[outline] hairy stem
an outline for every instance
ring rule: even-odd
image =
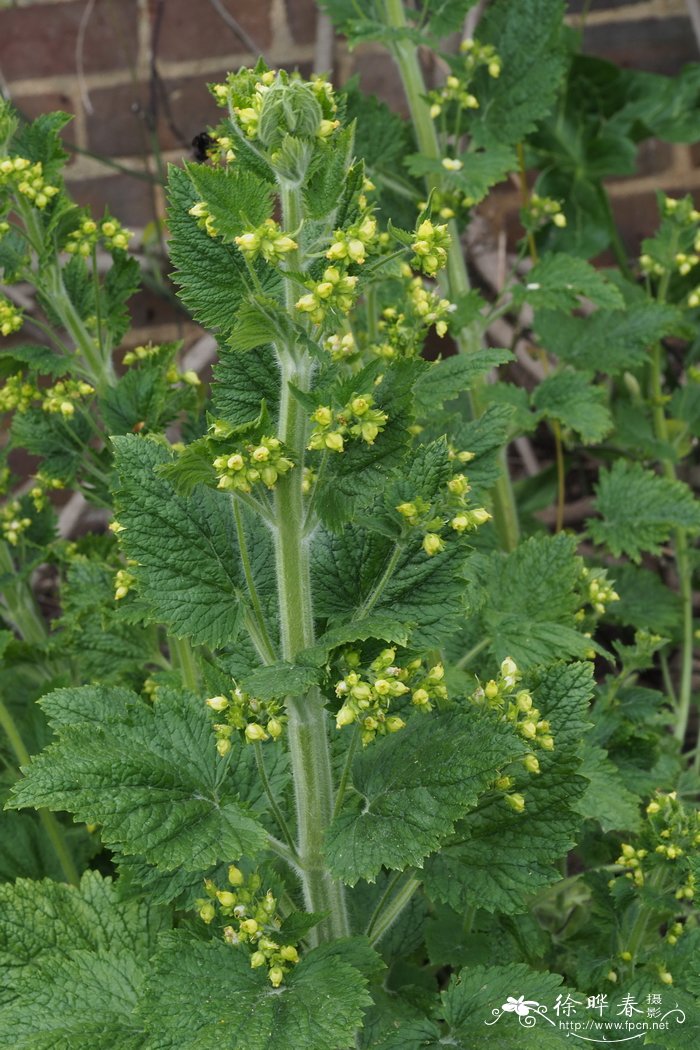
[[[199,692],[199,676],[196,661],[189,641],[185,638],[180,639],[170,636],[168,641],[171,657],[174,664],[180,672],[184,686],[193,692]]]
[[[46,641],[48,634],[45,622],[38,609],[29,583],[20,577],[16,570],[9,546],[4,541],[0,541],[0,577],[6,577],[1,588],[6,610],[2,615],[16,629],[24,641],[34,645],[40,645]]]
[[[425,97],[427,90],[418,58],[418,48],[411,40],[397,40],[389,47],[399,70],[421,154],[435,160],[443,159],[440,145]],[[494,522],[501,546],[508,551],[514,549],[519,540],[519,524],[516,505],[507,465],[505,450],[501,450],[501,473],[492,491]],[[470,282],[462,250],[458,227],[452,219],[448,224],[451,241],[446,269],[440,277],[441,289],[451,301],[457,301],[470,291]],[[460,331],[456,338],[460,352],[471,353],[480,350],[483,344],[483,325],[479,322],[475,322]],[[407,23],[403,0],[383,0],[384,18],[387,25],[395,29],[404,29]],[[479,417],[485,409],[484,379],[473,380],[468,396],[472,414]],[[440,183],[440,175],[430,175],[427,180],[428,189],[437,188]]]
[[[367,935],[373,947],[378,943],[387,931],[396,921],[415,893],[421,885],[421,880],[410,876],[406,882],[391,900],[384,904],[368,928]]]
[[[257,769],[271,808],[273,814],[284,839],[292,853],[294,854],[296,849],[294,841],[283,814],[277,802],[265,768],[261,741],[254,741],[254,749]]]
[[[297,852],[307,910],[328,913],[310,936],[317,941],[326,941],[347,935],[349,929],[342,884],[333,879],[325,864],[323,850],[325,832],[332,819],[334,795],[325,705],[318,688],[312,688],[306,696],[287,697],[288,742],[295,792],[297,824]],[[305,352],[294,346],[280,346],[278,352],[281,374],[281,390],[278,434],[296,467],[278,480],[275,490],[274,511],[275,558],[278,590],[282,659],[292,660],[314,641],[314,631],[310,571],[310,540],[304,536],[304,513],[302,483],[306,438],[306,420],[302,407],[290,392],[290,382],[307,391],[311,378],[311,362]],[[284,229],[298,230],[302,221],[301,195],[298,189],[283,185],[281,191]],[[285,279],[285,299],[288,310],[293,312],[296,293],[292,280]],[[300,271],[302,264],[298,251],[288,260],[292,271]]]
[[[231,498],[235,518],[239,551],[246,581],[247,588],[261,643],[266,651],[269,662],[274,662],[276,658],[273,644],[269,636],[262,606],[254,579],[239,504],[236,498],[233,494]]]

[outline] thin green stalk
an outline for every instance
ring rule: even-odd
[[[310,935],[317,943],[348,935],[349,929],[343,885],[332,877],[326,866],[323,854],[325,832],[331,822],[335,795],[332,776],[325,704],[318,688],[312,688],[306,696],[289,696],[286,702],[288,721],[288,746],[294,782],[298,836],[297,851],[305,901],[308,910],[328,914]],[[314,641],[309,542],[304,536],[302,479],[306,440],[306,419],[301,407],[289,389],[290,382],[308,390],[311,378],[311,363],[306,354],[295,346],[280,346],[278,350],[281,373],[280,407],[278,433],[296,467],[277,481],[274,502],[275,530],[275,559],[278,593],[282,658],[291,661]],[[284,229],[299,230],[303,216],[300,190],[282,184],[281,191]],[[285,302],[290,313],[294,310],[296,291],[291,279],[285,278]],[[299,252],[294,252],[289,260],[290,269],[298,271],[303,267]]]
[[[404,547],[397,542],[381,576],[373,589],[358,610],[355,619],[358,619],[369,614],[383,593],[391,578],[396,568]]]
[[[354,726],[352,732],[347,754],[337,792],[333,814],[333,818],[337,817],[342,808],[353,761],[360,737],[359,727]]]
[[[185,638],[180,639],[169,635],[168,643],[174,666],[179,670],[185,687],[193,692],[199,692],[199,675],[196,661],[189,641]]]
[[[491,644],[491,638],[487,636],[477,643],[460,658],[456,665],[457,669],[462,670],[481,652]]]
[[[80,875],[65,840],[63,830],[54,815],[44,808],[37,810],[38,816],[56,855],[67,882],[75,886],[79,885]],[[0,700],[0,726],[4,731],[20,766],[27,766],[30,761],[30,756],[25,746],[13,716],[2,700]]]
[[[262,606],[254,579],[239,504],[234,494],[231,498],[236,525],[238,544],[247,587],[260,638],[270,663],[274,662],[276,658],[275,650],[269,635]]]
[[[692,698],[692,677],[694,642],[692,571],[687,531],[677,528],[674,532],[674,551],[682,606],[683,632],[681,651],[681,677],[678,690],[674,735],[682,746],[687,734]],[[664,406],[662,371],[662,346],[658,342],[652,349],[650,357],[649,382],[649,400],[651,404],[654,431],[657,439],[665,445],[669,445],[669,432]],[[662,463],[663,474],[671,481],[678,480],[674,462],[669,458],[663,458]],[[671,275],[666,274],[660,283],[658,291],[658,299],[662,304],[665,300]],[[700,749],[696,754],[695,767],[700,770]]]
[[[410,40],[397,40],[389,46],[399,70],[421,154],[435,160],[442,160],[442,155],[438,138],[425,97],[427,90],[419,63],[417,46]],[[492,492],[494,522],[501,546],[508,551],[514,549],[519,540],[519,525],[516,505],[504,449],[500,455],[500,474]],[[446,269],[440,277],[441,288],[450,300],[457,301],[470,291],[470,282],[462,250],[458,227],[452,219],[448,224],[451,241]],[[475,322],[460,331],[456,338],[460,352],[471,353],[480,350],[483,344],[483,330],[480,322]],[[385,23],[393,29],[404,29],[407,24],[405,9],[402,0],[384,0]],[[485,406],[484,391],[485,381],[479,380],[474,382],[468,394],[472,414],[477,417],[483,414]],[[427,179],[428,190],[440,185],[440,175],[430,175]]]
[[[253,745],[254,749],[257,769],[271,808],[273,814],[284,839],[292,853],[296,856],[296,848],[295,843],[284,816],[277,802],[269,780],[265,766],[261,741],[254,741]]]
[[[376,946],[384,935],[398,918],[417,890],[421,885],[421,879],[410,877],[404,885],[376,918],[371,927],[366,931],[372,947]]]
[[[6,542],[0,540],[0,576],[6,576],[6,581],[1,586],[7,611],[4,615],[16,629],[25,642],[35,645],[42,645],[48,637],[46,624],[38,609],[30,586],[17,572],[9,547]]]

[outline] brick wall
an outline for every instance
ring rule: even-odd
[[[310,71],[314,62],[318,15],[313,0],[8,0],[0,0],[0,72],[5,92],[28,118],[56,107],[75,114],[65,138],[75,149],[67,175],[76,199],[100,211],[106,203],[128,225],[142,230],[163,217],[164,207],[157,166],[186,157],[192,138],[218,115],[204,84],[263,54],[270,64]],[[569,21],[575,26],[586,8],[585,50],[630,67],[671,74],[700,55],[684,0],[569,0]],[[613,182],[610,189],[628,241],[632,245],[653,223],[653,192],[660,187],[673,192],[700,191],[700,158],[691,148],[650,143],[640,151],[638,176]],[[349,55],[340,41],[333,50],[315,55],[324,67],[332,53],[338,81],[357,71],[363,87],[400,106],[401,98],[393,66],[383,50],[370,44]],[[172,319],[164,319],[157,298],[146,296],[139,300],[137,322],[142,326],[163,324],[159,337],[173,337]],[[107,167],[105,157],[119,168]]]

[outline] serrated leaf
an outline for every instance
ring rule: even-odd
[[[614,621],[658,634],[667,635],[677,630],[682,620],[681,605],[678,594],[667,586],[655,572],[627,564],[615,566],[612,575],[615,589],[619,596],[619,601],[612,603],[608,611],[609,617]]]
[[[455,627],[463,610],[463,583],[459,578],[465,554],[447,550],[428,559],[418,541],[399,552],[394,572],[374,602],[373,591],[392,558],[394,545],[388,537],[348,524],[341,533],[332,533],[322,529],[312,551],[312,576],[317,616],[327,617],[332,628],[364,615],[363,604],[372,601],[372,611],[391,618],[412,630],[412,642],[419,648],[439,644]]]
[[[278,990],[272,989],[265,973],[251,968],[246,952],[232,950],[220,941],[197,942],[182,931],[163,938],[161,951],[155,958],[142,1012],[149,1033],[143,1050],[290,1050],[318,1050],[322,1047],[345,1050],[355,1046],[354,1031],[360,1026],[363,1010],[370,1002],[363,975],[336,955],[329,957],[323,947],[307,953],[288,975]]]
[[[516,306],[528,302],[534,309],[569,310],[578,307],[580,297],[585,298],[604,309],[624,309],[624,301],[620,291],[606,279],[605,275],[581,258],[557,252],[549,254],[534,265],[525,278],[525,283],[514,286],[513,297]]]
[[[484,348],[475,353],[454,355],[431,365],[430,370],[420,376],[415,387],[417,410],[428,415],[435,412],[437,406],[458,397],[461,393],[470,389],[476,379],[480,378],[492,369],[513,359],[512,353],[504,349]]]
[[[593,383],[589,375],[569,369],[563,369],[543,379],[532,394],[532,404],[544,418],[555,420],[578,434],[585,445],[599,442],[613,429],[613,421],[606,403],[606,391]]]
[[[466,967],[453,977],[447,989],[442,995],[442,1013],[449,1029],[448,1039],[460,1047],[509,1048],[517,1046],[519,1050],[545,1050],[570,1046],[569,1033],[541,1020],[532,1025],[522,1024],[522,1020],[512,1009],[504,1010],[502,1006],[510,1000],[524,999],[544,1006],[549,1013],[562,987],[563,978],[557,974],[531,970],[521,962],[499,967]],[[498,1018],[494,1020],[495,1011],[499,1012]]]
[[[516,5],[507,0],[499,0],[487,10],[478,27],[477,35],[480,42],[493,44],[502,61],[501,75],[495,80],[485,70],[480,70],[475,79],[473,90],[481,105],[470,123],[470,130],[476,142],[483,145],[514,145],[522,141],[554,103],[559,85],[566,70],[567,58],[563,44],[562,21],[564,6],[561,0],[520,0]]]
[[[122,252],[115,252],[110,269],[106,273],[99,293],[101,301],[101,320],[109,332],[111,345],[118,346],[130,326],[130,317],[127,307],[129,299],[138,291],[141,281],[141,273],[138,261]]]
[[[25,778],[14,787],[12,808],[31,806],[68,810],[80,820],[101,825],[103,840],[127,854],[140,854],[147,860],[168,870],[177,866],[197,870],[222,859],[234,858],[263,849],[268,837],[262,827],[239,802],[232,782],[221,779],[222,767],[213,745],[212,725],[205,704],[195,695],[162,690],[152,706],[135,696],[129,701],[124,690],[102,691],[94,713],[87,709],[86,697],[95,693],[88,685],[75,698],[73,690],[59,690],[41,700],[50,720],[58,724],[58,739],[24,768]],[[80,705],[85,717],[80,722],[74,721],[76,704]],[[106,695],[111,697],[113,710],[105,712]]]
[[[458,171],[446,171],[441,160],[418,154],[409,155],[405,162],[408,169],[415,177],[422,177],[432,174],[439,174],[446,185],[464,195],[474,204],[479,203],[487,194],[491,187],[505,179],[509,172],[517,168],[517,158],[512,149],[506,146],[492,145],[486,150],[470,150],[458,155],[463,167]]]
[[[604,832],[615,830],[635,832],[639,831],[641,826],[640,797],[632,792],[626,787],[620,771],[608,757],[604,749],[590,746],[585,749],[583,763],[580,772],[589,781],[585,792],[574,808],[585,818],[597,821]]]
[[[146,976],[146,964],[158,931],[164,924],[167,914],[141,901],[121,901],[110,879],[104,879],[98,872],[85,872],[79,888],[46,880],[40,883],[23,880],[0,886],[0,964],[3,970],[3,987],[0,997],[0,1046],[3,1050],[94,1050],[95,1046],[134,1050],[142,1046],[143,1033],[133,1010]],[[99,1002],[100,1010],[90,1012],[85,1009],[85,1001]]]
[[[618,460],[609,471],[601,471],[596,489],[595,506],[602,519],[588,519],[586,525],[595,542],[607,546],[616,557],[626,553],[633,561],[639,561],[643,552],[658,553],[675,528],[686,529],[694,534],[700,531],[700,503],[686,484],[655,474],[638,463]]]
[[[224,336],[229,334],[235,321],[237,308],[248,289],[249,276],[240,252],[234,246],[213,238],[198,226],[197,218],[189,214],[189,209],[198,202],[199,197],[187,173],[171,165],[169,176],[169,201],[168,225],[171,233],[169,245],[170,257],[175,267],[174,279],[180,287],[180,296],[194,318],[205,327],[219,330]],[[265,272],[268,280],[271,271],[267,268]]]
[[[406,728],[379,741],[356,757],[352,771],[352,784],[358,796],[352,795],[349,805],[333,822],[326,836],[326,855],[329,866],[335,876],[353,886],[360,878],[373,879],[383,867],[401,870],[410,865],[421,866],[424,860],[454,828],[454,822],[475,805],[480,795],[494,778],[497,768],[522,750],[522,744],[500,724],[485,716],[480,720],[470,715],[450,713],[426,717],[414,716]]]
[[[224,167],[190,163],[186,165],[186,172],[200,198],[205,201],[209,212],[213,218],[215,227],[224,241],[229,242],[246,230],[256,228],[273,215],[271,186],[242,165],[233,165]]]
[[[581,819],[572,807],[585,790],[586,781],[573,772],[570,760],[531,779],[523,790],[526,811],[516,815],[501,798],[457,824],[456,843],[444,845],[439,852],[426,860],[424,882],[426,891],[431,898],[445,902],[459,912],[470,901],[477,901],[480,908],[511,914],[526,910],[529,898],[539,889],[561,877],[555,863],[572,848]]]
[[[121,483],[117,498],[119,520],[126,530],[120,536],[123,550],[139,564],[133,569],[138,578],[141,595],[149,605],[155,618],[169,626],[177,637],[190,636],[194,642],[217,646],[235,637],[240,613],[239,595],[240,569],[234,553],[237,549],[236,532],[229,497],[201,487],[189,498],[179,496],[169,482],[157,475],[156,468],[172,461],[170,450],[160,444],[133,436],[114,438],[115,460]]]
[[[214,369],[214,382],[212,391],[213,403],[217,415],[233,426],[241,426],[258,419],[264,401],[272,421],[276,420],[280,390],[278,367],[274,351],[271,347],[261,347],[253,354],[237,354],[229,349],[223,350]]]
[[[586,318],[569,316],[560,312],[538,310],[534,322],[535,331],[542,345],[553,354],[576,367],[613,375],[637,366],[645,360],[649,346],[668,335],[683,333],[683,316],[675,307],[654,303],[642,303],[627,311],[599,310]]]
[[[556,536],[542,536],[529,538],[511,553],[474,554],[467,563],[467,575],[470,585],[467,597],[470,605],[479,610],[471,622],[477,637],[491,639],[491,649],[498,662],[511,655],[521,669],[565,656],[584,656],[591,643],[577,630],[574,616],[579,604],[576,589],[580,574],[580,562],[575,553],[576,543],[574,538],[560,534]]]

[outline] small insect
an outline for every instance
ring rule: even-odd
[[[198,162],[205,162],[208,158],[208,152],[214,144],[214,140],[208,132],[204,131],[194,137],[191,144],[194,158]]]

